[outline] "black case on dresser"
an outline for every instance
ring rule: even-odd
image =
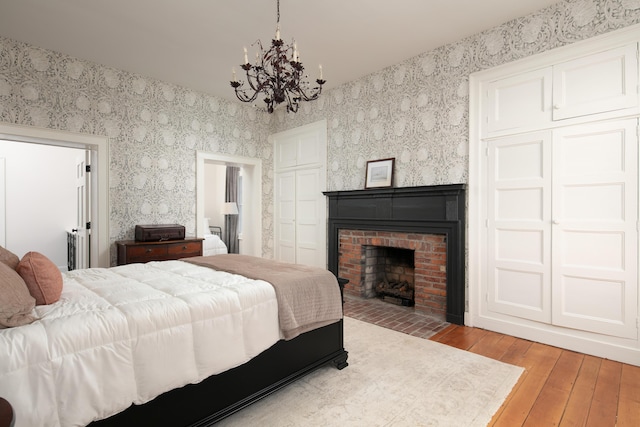
[[[149,225],[135,225],[135,240],[145,242],[171,240],[181,240],[185,238],[185,227],[177,224],[153,224]]]

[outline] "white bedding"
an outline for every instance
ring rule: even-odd
[[[53,305],[35,307],[39,320],[32,324],[10,329],[0,329],[0,395],[10,401],[16,413],[16,427],[47,426],[79,426],[118,413],[134,403],[145,403],[163,392],[191,383],[196,383],[209,376],[242,364],[269,347],[280,338],[275,292],[270,284],[179,261],[166,261],[122,266],[106,269],[89,269],[63,273],[64,282],[61,300]]]
[[[207,256],[214,255],[224,254],[228,253],[228,249],[225,243],[221,240],[219,236],[214,234],[205,234],[203,244],[203,256]]]

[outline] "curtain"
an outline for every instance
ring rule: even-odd
[[[224,241],[228,248],[228,253],[239,253],[238,225],[239,215],[225,215],[225,226]],[[240,169],[239,167],[227,166],[226,171],[225,198],[225,202],[238,202],[238,185]]]

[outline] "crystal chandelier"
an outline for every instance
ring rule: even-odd
[[[277,105],[286,102],[287,112],[297,112],[300,100],[311,101],[317,99],[322,90],[322,85],[326,82],[322,76],[322,65],[319,66],[319,78],[315,81],[317,86],[312,87],[307,80],[308,76],[303,75],[304,68],[299,59],[299,54],[295,40],[290,44],[285,44],[280,37],[280,13],[278,0],[277,5],[277,23],[275,37],[269,50],[264,52],[260,39],[254,43],[260,49],[256,54],[255,63],[251,64],[248,60],[247,47],[244,48],[244,63],[239,66],[246,72],[248,88],[244,87],[244,82],[238,81],[234,67],[232,71],[232,80],[230,84],[234,89],[238,99],[243,102],[253,102],[262,94],[269,113],[272,113]]]

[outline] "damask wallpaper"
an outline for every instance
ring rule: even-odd
[[[328,123],[329,190],[364,189],[366,160],[396,157],[395,187],[459,183],[467,183],[468,174],[469,74],[640,22],[640,0],[569,0],[454,43],[446,45],[332,90],[316,101],[304,104],[295,116],[278,111],[274,127],[279,131],[326,118]],[[331,79],[330,70],[324,69],[325,78]]]
[[[302,104],[297,115],[281,111],[268,115],[240,103],[227,101],[156,80],[99,65],[0,37],[0,121],[11,123],[103,135],[111,138],[110,200],[111,206],[111,240],[132,238],[134,223],[177,222],[186,225],[188,234],[195,232],[195,150],[202,150],[263,159],[263,257],[273,256],[273,193],[272,150],[266,139],[270,134],[324,119],[328,121],[329,190],[363,189],[366,160],[396,157],[396,187],[468,182],[468,76],[472,73],[640,22],[640,0],[566,0],[548,8],[454,43],[436,49],[326,92],[316,101]],[[331,79],[330,70],[325,70],[325,78]]]

